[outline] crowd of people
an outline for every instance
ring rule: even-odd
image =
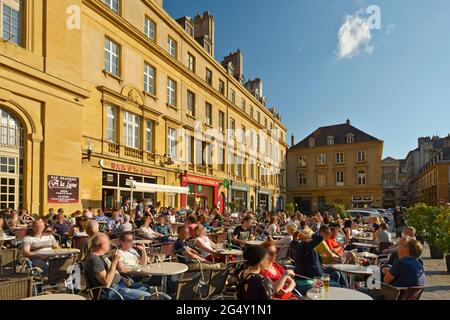
[[[283,212],[245,211],[238,213],[220,213],[217,209],[181,210],[157,206],[149,206],[140,202],[133,205],[127,200],[122,207],[106,212],[89,208],[67,216],[63,209],[50,210],[45,218],[34,217],[25,210],[18,211],[9,209],[0,214],[0,237],[14,234],[16,228],[29,228],[29,233],[21,240],[21,250],[31,269],[37,267],[45,274],[48,270],[48,261],[38,253],[41,248],[71,247],[73,238],[82,237],[86,239],[79,251],[88,288],[106,287],[102,294],[102,299],[115,299],[118,292],[125,299],[148,299],[155,287],[161,286],[161,278],[150,276],[141,270],[149,263],[148,248],[141,244],[134,244],[135,236],[155,244],[173,244],[173,255],[178,261],[187,265],[189,272],[224,269],[227,263],[223,255],[218,254],[218,248],[229,246],[243,251],[242,264],[234,264],[230,272],[236,276],[236,295],[241,300],[299,299],[311,289],[315,278],[329,277],[330,286],[349,288],[346,275],[329,267],[333,263],[351,263],[370,264],[369,260],[358,257],[358,249],[353,244],[356,238],[370,230],[374,241],[391,244],[378,254],[387,254],[381,265],[383,281],[394,286],[405,287],[424,285],[425,279],[421,258],[422,246],[415,238],[415,229],[407,226],[401,212],[395,215],[396,231],[401,228],[398,242],[393,244],[388,224],[377,217],[371,217],[366,221],[361,217],[342,217],[325,212],[306,215],[299,212],[288,214]],[[210,233],[219,229],[228,234],[224,243],[216,243],[209,237]],[[173,293],[177,278],[171,277],[168,282],[167,294]],[[251,240],[258,240],[261,245],[248,245]],[[231,261],[239,260],[239,257],[231,257]]]

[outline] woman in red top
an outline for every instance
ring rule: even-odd
[[[272,280],[273,284],[274,294],[274,298],[284,300],[295,299],[293,292],[296,286],[296,284],[292,277],[294,275],[293,271],[289,270],[284,270],[276,261],[277,253],[277,249],[274,241],[267,241],[261,245],[266,249],[267,257],[266,261],[263,265],[260,274],[266,278]]]

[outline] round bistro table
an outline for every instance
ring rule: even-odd
[[[188,270],[188,266],[184,264],[180,263],[170,262],[164,262],[160,263],[156,263],[145,266],[140,270],[153,276],[162,276],[162,291],[166,294],[167,286],[167,277],[169,276],[181,274]]]
[[[312,300],[369,300],[374,300],[370,296],[359,291],[350,289],[334,287],[329,287],[328,292],[322,291],[322,293],[318,294],[312,289],[307,292],[307,297]]]

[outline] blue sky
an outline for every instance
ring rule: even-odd
[[[450,0],[234,0],[165,0],[165,8],[175,18],[208,10],[215,16],[216,28],[216,59],[220,61],[228,53],[240,48],[244,55],[244,71],[246,78],[261,77],[264,82],[264,94],[268,100],[268,106],[277,106],[283,115],[283,120],[290,134],[294,132],[297,142],[320,126],[342,123],[349,117],[353,125],[384,141],[384,156],[402,158],[417,145],[417,137],[437,134],[444,136],[450,133]],[[381,29],[364,29],[369,15],[365,11],[370,4],[380,7]],[[346,26],[353,26],[359,47],[343,35],[338,38],[339,31]],[[343,57],[339,57],[339,52],[344,52]],[[339,39],[343,45],[339,50]]]

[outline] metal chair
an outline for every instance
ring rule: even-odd
[[[379,288],[380,289],[372,289],[368,291],[372,294],[371,295],[379,297],[384,300],[394,301],[398,299],[401,293],[400,289],[393,286],[385,283],[383,282],[376,282],[376,283]]]
[[[33,288],[33,281],[32,277],[26,277],[10,280],[0,282],[0,300],[19,300],[31,297]]]
[[[224,296],[224,292],[226,285],[227,280],[230,272],[230,268],[226,268],[219,270],[212,270],[208,284],[207,296],[203,300],[223,300]]]
[[[399,300],[419,300],[423,292],[424,292],[425,286],[416,286],[414,287],[403,288],[399,288],[401,291],[401,293],[398,299]]]
[[[201,273],[195,272],[197,273],[185,273],[178,279],[174,297],[175,300],[194,300],[195,292],[197,292],[197,288],[199,284],[201,277]]]
[[[380,254],[385,250],[391,247],[394,244],[391,242],[379,242],[378,245],[378,251]]]

